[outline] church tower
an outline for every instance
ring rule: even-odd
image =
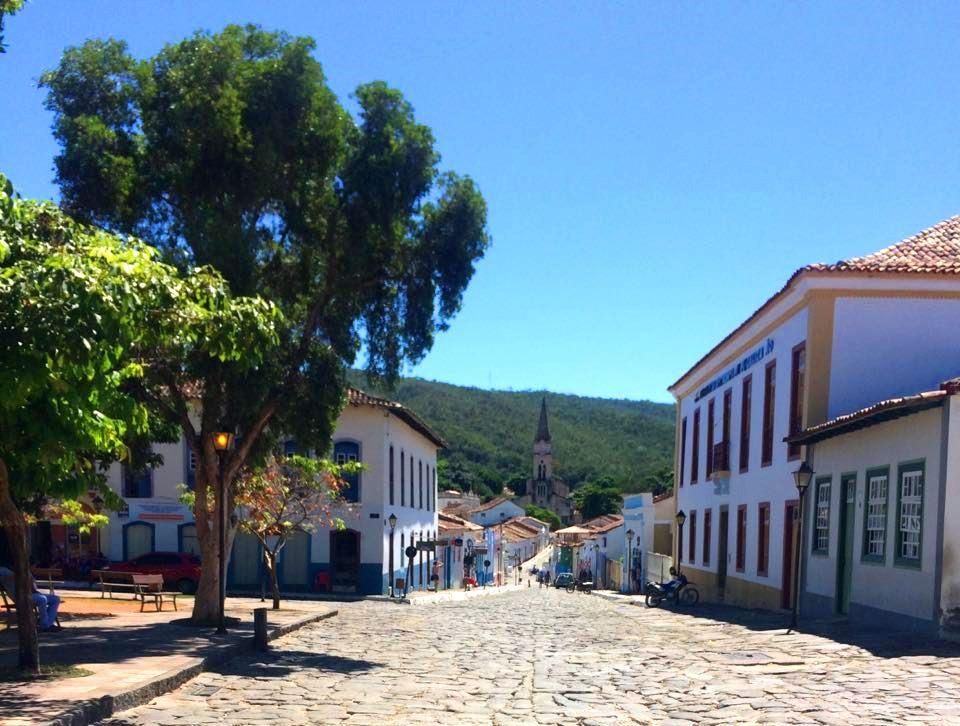
[[[552,446],[546,404],[544,396],[541,403],[539,422],[533,446],[533,478],[535,482],[543,482],[552,479],[553,474]]]

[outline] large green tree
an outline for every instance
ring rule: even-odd
[[[602,477],[592,482],[586,482],[573,491],[572,498],[576,506],[580,511],[584,521],[606,514],[614,514],[620,511],[622,503],[622,496],[620,491],[608,477]]]
[[[61,151],[55,162],[63,203],[72,213],[113,230],[136,233],[159,248],[184,269],[206,263],[221,271],[236,294],[260,295],[282,310],[281,346],[254,370],[221,360],[201,366],[184,365],[176,355],[149,373],[154,410],[179,425],[197,454],[196,513],[234,506],[234,481],[245,463],[262,461],[281,435],[295,437],[303,448],[325,451],[342,404],[346,370],[361,354],[369,376],[393,380],[404,361],[419,361],[461,306],[463,293],[488,243],[485,202],[471,179],[440,170],[432,132],[415,119],[413,109],[400,92],[379,81],[360,86],[354,93],[355,116],[348,113],[328,87],[311,40],[252,27],[229,26],[218,34],[198,33],[143,60],[134,59],[120,40],[94,40],[66,51],[58,67],[42,76]],[[194,609],[194,620],[209,621],[216,616],[218,584],[215,530],[204,515],[196,518],[203,568]],[[225,424],[241,437],[222,470],[228,501],[219,502],[219,472],[211,434]],[[202,414],[198,424],[190,419],[188,392],[196,389]]]
[[[0,521],[9,544],[15,571],[20,667],[38,670],[38,656],[33,609],[30,599],[26,514],[38,511],[47,500],[70,500],[94,488],[106,492],[102,464],[129,457],[129,444],[140,438],[169,439],[172,427],[150,414],[138,393],[150,368],[171,350],[179,350],[184,358],[237,358],[239,354],[233,338],[252,337],[266,347],[279,342],[271,327],[278,313],[260,300],[232,301],[224,282],[210,269],[200,269],[185,279],[176,269],[159,261],[156,249],[75,223],[50,203],[23,201],[14,195],[10,183],[0,174],[0,372]]]

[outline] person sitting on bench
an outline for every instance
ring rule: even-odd
[[[60,629],[56,624],[58,610],[61,603],[61,598],[52,592],[44,594],[39,590],[31,572],[30,579],[32,594],[32,601],[37,609],[39,616],[38,626],[43,632]],[[13,571],[6,567],[0,566],[0,583],[7,592],[16,600],[15,577]]]

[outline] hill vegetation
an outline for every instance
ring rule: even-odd
[[[531,448],[537,424],[541,397],[546,396],[554,453],[555,473],[575,487],[587,482],[603,482],[608,479],[621,492],[652,491],[671,484],[675,412],[672,404],[584,397],[539,391],[500,391],[458,386],[415,378],[400,379],[393,390],[371,388],[363,376],[356,374],[351,382],[359,388],[396,400],[412,409],[444,437],[451,447],[442,453],[438,469],[442,487],[476,492],[482,496],[500,493],[505,485],[521,490],[532,469]]]

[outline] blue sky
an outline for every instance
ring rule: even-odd
[[[136,55],[148,55],[198,29],[216,30],[230,22],[250,22],[314,37],[331,86],[343,99],[360,83],[380,78],[401,89],[435,133],[445,166],[476,178],[488,202],[493,247],[479,266],[459,317],[412,374],[460,384],[667,401],[666,386],[758,306],[800,265],[871,252],[960,211],[960,56],[956,53],[960,8],[956,3],[649,3],[249,2],[226,0],[148,2],[33,0],[7,23],[8,54],[0,57],[0,167],[26,196],[57,198],[51,171],[55,147],[35,79],[56,64],[63,48],[94,36],[125,38]]]

